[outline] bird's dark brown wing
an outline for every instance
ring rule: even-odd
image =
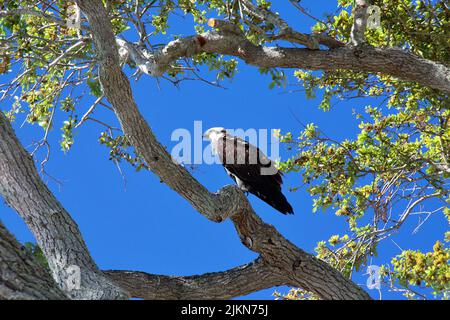
[[[282,181],[282,173],[278,171],[270,159],[256,147],[245,141],[237,137],[232,137],[227,135],[217,144],[217,152],[221,162],[235,181],[242,189],[255,195],[278,210],[283,213],[293,213],[292,207],[289,204],[281,191]]]

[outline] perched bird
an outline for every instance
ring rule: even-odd
[[[293,214],[293,209],[281,191],[282,181],[282,173],[274,166],[273,162],[256,147],[241,138],[229,135],[225,129],[221,127],[216,127],[208,129],[203,136],[210,141],[213,153],[217,155],[229,176],[233,179],[240,189],[246,192],[250,192],[283,214]]]

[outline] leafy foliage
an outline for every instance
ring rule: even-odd
[[[317,296],[312,293],[309,292],[298,288],[293,288],[286,294],[282,294],[278,292],[274,292],[274,296],[276,300],[320,300]]]
[[[46,269],[50,271],[47,259],[45,257],[40,247],[38,246],[34,243],[30,242],[26,242],[23,247],[29,255],[33,257],[38,263]]]
[[[437,241],[433,248],[432,252],[423,253],[417,250],[405,250],[399,255],[393,258],[391,262],[394,270],[391,272],[386,269],[384,271],[385,276],[392,278],[391,282],[397,280],[403,287],[415,286],[420,287],[423,282],[426,287],[432,287],[434,295],[442,295],[443,298],[450,299],[450,266],[449,262],[450,258],[450,248],[444,246],[441,242]],[[409,298],[413,298],[417,295],[413,292],[407,292]]]
[[[287,132],[280,136],[293,155],[279,164],[280,169],[298,176],[298,184],[293,191],[305,186],[314,200],[313,212],[330,210],[348,223],[348,230],[319,242],[316,248],[317,255],[349,277],[368,263],[383,241],[395,234],[418,208],[424,217],[440,214],[449,215],[450,96],[440,92],[385,75],[342,70],[327,72],[295,70],[294,78],[310,100],[319,97],[318,107],[325,112],[331,110],[340,100],[359,101],[355,98],[372,98],[363,111],[356,107],[353,114],[359,123],[358,134],[339,140],[330,138],[314,123],[304,125],[300,132]],[[55,131],[61,135],[60,148],[66,153],[75,142],[76,132],[87,121],[95,122],[103,129],[98,142],[109,149],[109,158],[117,163],[123,160],[140,170],[148,168],[145,163],[131,148],[125,136],[94,113],[96,108],[102,108],[102,112],[112,112],[112,108],[104,101],[90,35],[82,19],[81,29],[71,28],[67,23],[73,3],[61,0],[38,2],[26,0],[0,2],[0,73],[7,81],[0,85],[0,101],[10,101],[11,108],[6,113],[11,120],[23,117],[29,124],[41,126],[44,134],[37,147],[47,144],[48,135]],[[170,36],[172,19],[181,14],[190,19],[197,33],[205,32],[207,17],[213,16],[232,22],[254,45],[277,44],[289,30],[279,15],[271,9],[271,2],[263,0],[254,1],[254,8],[245,8],[241,1],[209,0],[147,0],[131,1],[116,0],[107,2],[115,36],[135,39],[137,45],[153,53],[169,41],[181,36]],[[375,0],[370,2],[381,8],[381,27],[366,31],[366,45],[381,47],[398,47],[424,58],[450,65],[450,13],[447,1]],[[402,286],[407,297],[415,297],[415,287],[431,287],[438,297],[448,298],[449,266],[448,232],[444,242],[437,242],[432,252],[425,253],[415,250],[405,250],[384,267],[387,286]],[[233,78],[237,71],[238,60],[216,54],[202,53],[192,59],[174,62],[164,78],[176,84],[184,80],[205,80],[199,76],[201,70],[214,75],[210,84],[219,85],[222,80]],[[348,44],[353,23],[352,0],[337,0],[338,10],[317,21],[312,27],[313,34],[324,34]],[[270,76],[269,88],[285,87],[290,76],[282,69],[261,69],[260,74]],[[275,294],[279,299],[314,299],[314,295],[299,289],[292,289],[287,295]],[[33,254],[39,255],[38,248],[30,247]]]
[[[284,172],[301,172],[302,183],[308,185],[308,191],[314,199],[313,211],[331,209],[348,222],[349,233],[341,236],[336,235],[325,241],[319,242],[316,249],[318,257],[325,260],[349,277],[377,253],[377,248],[383,240],[393,235],[413,212],[420,206],[424,216],[448,212],[450,173],[449,159],[450,151],[450,98],[446,94],[387,76],[345,71],[314,73],[297,69],[295,75],[309,98],[314,99],[320,93],[323,98],[318,107],[328,112],[336,101],[359,98],[372,98],[373,104],[366,106],[364,112],[354,110],[354,117],[359,120],[360,132],[353,138],[338,141],[327,136],[314,124],[306,125],[298,135],[287,133],[282,136],[282,141],[297,153],[292,158],[278,165]],[[445,2],[403,1],[372,1],[382,9],[381,28],[366,31],[367,43],[379,47],[396,46],[401,47],[423,57],[449,65],[450,18]],[[448,245],[438,242],[433,253],[407,250],[397,257],[393,258],[392,285],[409,286],[404,295],[413,297],[411,286],[423,284],[434,289],[437,296],[448,297]],[[342,9],[333,16],[328,17],[328,23],[315,25],[315,30],[325,31],[342,40],[348,41],[353,20],[349,7],[352,2],[340,1]]]
[[[134,153],[131,149],[131,146],[127,140],[125,136],[121,135],[117,136],[112,135],[110,132],[102,132],[99,138],[100,144],[105,145],[109,150],[109,160],[112,160],[118,163],[124,160],[136,168],[137,171],[148,168],[141,156],[134,155]]]

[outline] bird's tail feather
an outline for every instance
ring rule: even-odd
[[[249,190],[250,192],[254,194],[262,200],[280,212],[284,214],[294,214],[293,208],[292,207],[289,203],[286,198],[281,191],[282,190],[273,190],[269,191],[265,190],[264,192],[256,190]]]

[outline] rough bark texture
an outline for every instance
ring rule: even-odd
[[[67,299],[65,293],[59,288],[51,277],[49,273],[42,265],[38,264],[32,256],[30,256],[11,234],[6,229],[0,221],[0,299],[22,300],[41,299],[50,299],[54,300]]]
[[[229,186],[216,193],[211,193],[196,180],[181,166],[174,162],[169,154],[157,140],[147,123],[140,113],[133,98],[129,81],[120,67],[118,49],[107,13],[100,0],[90,1],[78,0],[78,4],[88,19],[98,57],[100,81],[105,95],[113,107],[128,140],[145,160],[150,169],[165,183],[190,202],[193,207],[212,221],[222,221],[230,216],[234,223],[243,244],[252,250],[260,254],[265,263],[270,265],[274,277],[283,279],[283,283],[302,287],[315,293],[323,299],[370,299],[366,292],[325,263],[306,253],[288,241],[270,225],[264,223],[254,212],[244,194],[238,188]],[[238,54],[246,57],[254,51],[261,59],[276,59],[278,54],[274,48],[269,50],[253,46],[246,42],[244,52]],[[231,52],[238,49],[232,41],[224,50]]]
[[[8,205],[15,209],[26,223],[36,238],[38,244],[46,256],[55,281],[59,286],[73,298],[92,299],[127,297],[123,291],[102,275],[97,269],[82,238],[77,225],[43,182],[38,173],[31,157],[22,146],[18,140],[9,122],[0,111],[0,192]],[[68,280],[73,278],[73,266],[79,267],[81,272],[81,285],[79,289],[70,286]]]
[[[450,68],[434,61],[424,59],[398,48],[377,48],[367,45],[339,47],[331,50],[312,50],[301,48],[292,48],[257,46],[251,43],[241,34],[228,31],[215,31],[207,32],[201,35],[174,40],[147,60],[148,73],[153,76],[161,76],[168,68],[171,63],[182,57],[189,57],[202,52],[215,53],[238,57],[248,64],[266,68],[289,68],[327,71],[342,70],[362,71],[377,74],[387,74],[402,80],[415,82],[424,86],[450,93]],[[119,42],[123,51],[127,52],[127,47]],[[136,49],[131,51],[130,58],[137,54]],[[141,66],[143,61],[138,61],[137,66]]]
[[[351,32],[351,43],[355,46],[362,45],[365,41],[365,32],[367,24],[368,15],[367,14],[368,5],[368,1],[364,0],[355,0],[355,5],[353,10],[354,14],[354,20]]]
[[[177,300],[192,299],[228,299],[248,294],[260,290],[284,284],[283,277],[277,277],[273,272],[272,268],[259,257],[254,262],[222,272],[214,272],[201,275],[181,277],[177,276],[153,275],[142,272],[109,270],[104,272],[116,282],[128,291],[132,296],[147,299],[173,299]]]
[[[311,36],[297,33],[276,15],[257,9],[250,0],[242,2],[247,13],[272,20],[280,31],[280,39],[306,45],[309,49],[257,46],[249,42],[241,32],[227,22],[214,20],[209,23],[218,30],[173,41],[155,53],[145,52],[126,40],[114,38],[107,11],[100,0],[77,0],[78,4],[88,18],[89,26],[82,29],[91,32],[97,54],[100,79],[103,91],[113,108],[129,141],[144,159],[151,170],[165,183],[188,201],[193,207],[207,218],[216,222],[231,219],[242,243],[251,250],[259,254],[259,258],[252,263],[225,271],[196,276],[178,277],[155,275],[131,271],[99,271],[90,255],[75,223],[41,180],[31,158],[18,141],[8,121],[0,112],[0,191],[9,205],[19,212],[34,234],[48,260],[56,283],[71,298],[97,299],[102,298],[127,298],[127,292],[134,297],[153,299],[227,299],[277,285],[297,286],[310,291],[325,299],[370,299],[366,292],[325,263],[300,249],[283,237],[274,227],[263,222],[253,210],[244,194],[235,186],[227,186],[215,193],[210,192],[171,158],[168,152],[157,140],[134,101],[129,81],[120,66],[120,60],[131,60],[143,72],[152,76],[161,76],[179,58],[191,57],[202,52],[215,53],[239,57],[248,64],[269,68],[275,67],[330,71],[341,69],[385,74],[450,93],[450,69],[446,66],[417,56],[397,48],[375,48],[364,44],[364,31],[367,19],[367,1],[356,0],[355,21],[352,32],[352,45],[348,46],[323,35]],[[49,292],[34,292],[40,284],[32,276],[34,265],[16,263],[20,254],[5,231],[0,226],[0,266],[8,272],[0,274],[0,294],[21,298],[57,298],[61,293],[43,276],[42,288],[49,288]],[[67,285],[68,269],[72,264],[81,268],[81,289],[72,291]],[[14,283],[9,280],[14,273],[19,281]],[[327,46],[330,50],[320,50],[320,46]]]

